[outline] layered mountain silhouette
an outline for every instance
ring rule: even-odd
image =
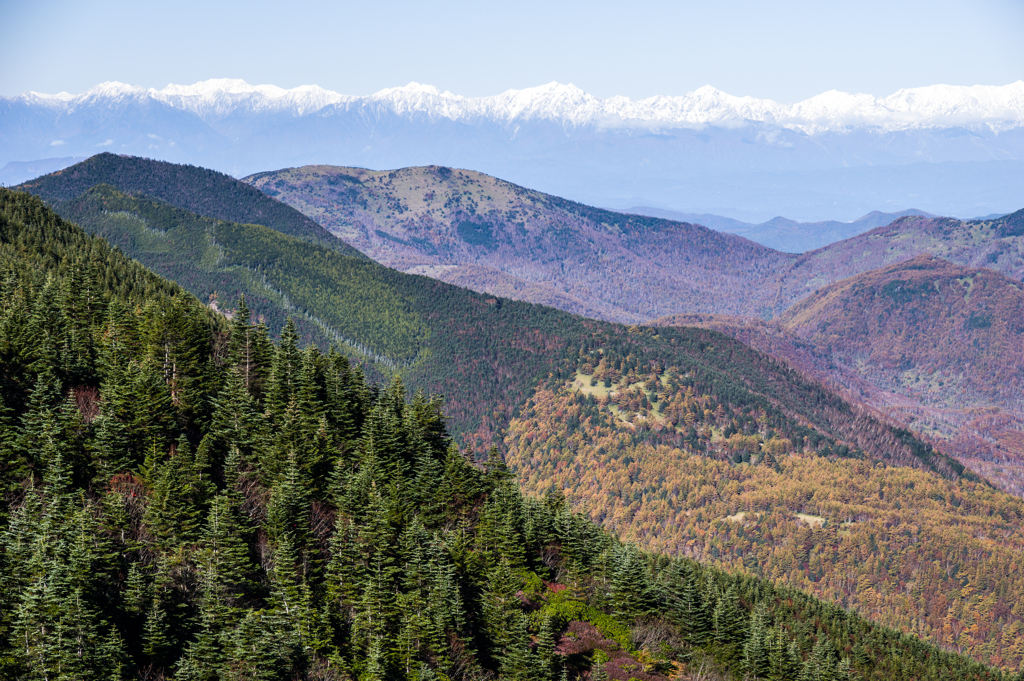
[[[253,224],[256,207],[274,199],[210,171],[110,156],[76,171],[73,167],[32,185],[58,211],[171,277],[211,307],[232,314],[239,294],[245,294],[274,334],[287,314],[298,320],[310,340],[339,347],[375,381],[400,375],[410,391],[445,394],[448,421],[459,441],[481,453],[495,443],[530,495],[562,491],[571,506],[644,545],[794,586],[933,641],[954,640],[971,655],[1007,666],[1019,665],[1015,636],[1004,636],[1022,621],[1013,608],[1024,598],[1024,584],[1014,566],[1024,545],[1019,520],[1024,514],[1021,499],[1003,492],[876,407],[843,397],[819,380],[715,330],[621,325],[587,318],[533,303],[472,291],[339,252],[319,243],[322,232],[283,233],[298,223]],[[401,233],[399,224],[362,222],[356,233],[400,255],[426,253],[421,238],[465,257],[535,246],[537,255],[566,243],[582,252],[589,242],[613,244],[623,254],[649,247],[664,235],[675,239],[680,268],[688,255],[713,265],[714,248],[734,248],[748,259],[735,275],[746,287],[775,278],[774,303],[826,290],[842,273],[826,254],[796,257],[693,225],[615,214],[524,190],[519,217],[525,237],[510,239],[521,227],[452,216],[507,199],[508,183],[438,167],[357,183],[316,170],[365,200],[364,212],[401,217],[413,209],[436,217],[432,234]],[[991,235],[976,239],[979,251],[1016,239],[1017,217],[949,228]],[[439,176],[433,198],[414,205],[409,198],[428,172]],[[306,201],[337,199],[310,177]],[[1003,288],[985,272],[971,276],[994,292]],[[807,312],[808,329],[823,327],[828,315]],[[174,178],[163,199],[147,194],[165,181],[152,178]],[[952,274],[944,280],[946,296],[964,289]],[[970,613],[972,626],[946,616],[950,609]],[[558,218],[542,230],[530,224],[546,215]],[[815,345],[792,332],[790,337],[810,351]],[[909,282],[914,275],[896,271],[889,279]],[[962,311],[956,308],[945,328],[953,328]],[[910,246],[893,257],[911,260]],[[810,271],[816,280],[797,280]]]
[[[383,172],[331,166],[311,166],[260,173],[245,180],[315,219],[340,238],[388,266],[449,280],[472,288],[623,322],[657,318],[660,310],[773,317],[821,287],[847,277],[928,252],[965,266],[987,266],[1019,280],[1024,276],[1024,239],[1018,232],[1019,213],[992,220],[967,221],[911,215],[843,241],[799,255],[788,254],[695,224],[597,209],[515,185],[478,172],[433,166]]]
[[[854,219],[872,210],[892,212],[914,207],[936,214],[970,216],[1010,211],[1024,204],[1024,109],[1020,106],[1023,82],[997,87],[934,86],[901,91],[885,98],[830,92],[793,105],[730,95],[709,87],[681,96],[632,101],[619,96],[600,100],[573,86],[556,83],[479,98],[467,98],[416,83],[366,96],[343,95],[309,85],[291,90],[224,79],[154,90],[118,83],[104,83],[78,95],[29,93],[0,99],[0,164],[112,151],[210,167],[239,176],[272,168],[329,163],[382,169],[432,164],[472,168],[596,206],[662,205],[694,213],[746,215],[758,222],[782,214],[798,220]]]
[[[722,216],[705,214],[690,214],[669,210],[641,206],[628,209],[623,212],[701,224],[716,230],[739,235],[777,250],[790,253],[801,253],[824,247],[836,242],[859,235],[874,228],[887,225],[900,217],[910,215],[935,216],[913,209],[892,213],[873,211],[851,222],[830,221],[812,222],[799,222],[780,216],[759,224],[755,224]]]

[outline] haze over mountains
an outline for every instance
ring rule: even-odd
[[[271,168],[322,162],[382,169],[431,164],[471,168],[592,204],[619,207],[642,205],[724,215],[755,222],[781,215],[797,220],[854,219],[875,209],[890,213],[914,207],[935,214],[971,216],[1010,211],[1024,204],[1024,81],[1001,87],[937,86],[905,90],[885,98],[830,92],[793,105],[730,96],[707,86],[682,97],[655,97],[635,102],[618,96],[601,101],[570,85],[551,84],[489,97],[465,98],[415,83],[359,98],[308,86],[288,90],[227,79],[155,90],[108,82],[79,95],[29,93],[0,100],[0,164],[109,150],[213,167],[237,176]]]

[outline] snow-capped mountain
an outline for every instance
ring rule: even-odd
[[[887,131],[910,128],[989,125],[999,129],[1024,125],[1024,80],[1004,86],[956,86],[942,85],[902,90],[886,98],[830,91],[795,104],[781,104],[771,100],[732,96],[708,85],[683,96],[658,96],[635,101],[625,97],[597,98],[570,84],[553,83],[486,97],[468,98],[416,83],[382,90],[369,96],[342,95],[310,84],[287,90],[273,85],[251,85],[239,79],[213,79],[190,85],[169,85],[162,89],[145,89],[116,82],[103,83],[77,96],[61,93],[54,95],[28,92],[15,99],[73,110],[83,103],[104,99],[114,102],[147,97],[213,122],[237,113],[285,112],[294,116],[305,116],[335,105],[349,109],[383,105],[396,115],[418,114],[460,122],[480,118],[505,123],[538,118],[571,125],[664,127],[713,126],[752,122],[769,123],[814,134],[858,126],[874,127]]]
[[[980,215],[1024,206],[1024,80],[1004,86],[934,86],[902,90],[886,97],[830,91],[794,104],[731,95],[707,86],[681,96],[597,98],[574,86],[555,83],[483,97],[465,97],[417,82],[364,96],[345,95],[311,85],[288,89],[227,78],[151,89],[108,81],[77,95],[29,92],[0,100],[0,163],[87,155],[105,150],[204,165],[238,175],[290,165],[331,163],[382,168],[429,164],[468,166],[550,192],[608,206],[657,205],[693,212],[720,212],[752,221],[782,213],[800,219],[853,218],[871,210],[923,209],[935,213]]]

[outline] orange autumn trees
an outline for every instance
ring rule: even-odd
[[[869,617],[1008,670],[1021,665],[1024,622],[1024,502],[980,482],[949,480],[928,472],[871,461],[841,443],[814,450],[777,432],[763,413],[747,413],[682,386],[687,377],[669,370],[650,383],[651,372],[636,370],[608,388],[582,373],[570,384],[540,388],[510,427],[506,440],[508,461],[530,493],[540,495],[561,488],[574,506],[624,538],[654,550],[693,557],[729,569],[751,573],[829,599]]]

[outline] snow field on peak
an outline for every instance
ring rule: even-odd
[[[707,85],[682,96],[656,96],[640,100],[617,96],[601,100],[570,84],[553,83],[473,99],[414,82],[402,87],[387,88],[367,96],[344,95],[311,84],[288,89],[272,85],[251,85],[241,79],[213,79],[189,85],[170,84],[158,91],[116,82],[102,83],[79,95],[24,93],[18,99],[43,106],[71,108],[104,99],[149,98],[205,118],[222,118],[237,112],[282,112],[301,117],[335,105],[348,109],[382,106],[398,115],[420,114],[453,120],[488,119],[507,124],[517,120],[548,120],[576,126],[619,127],[693,127],[761,122],[811,133],[854,127],[896,129],[977,125],[1006,128],[1024,125],[1024,80],[1004,86],[961,86],[939,85],[901,90],[887,97],[829,91],[791,105],[765,99],[736,97]]]

